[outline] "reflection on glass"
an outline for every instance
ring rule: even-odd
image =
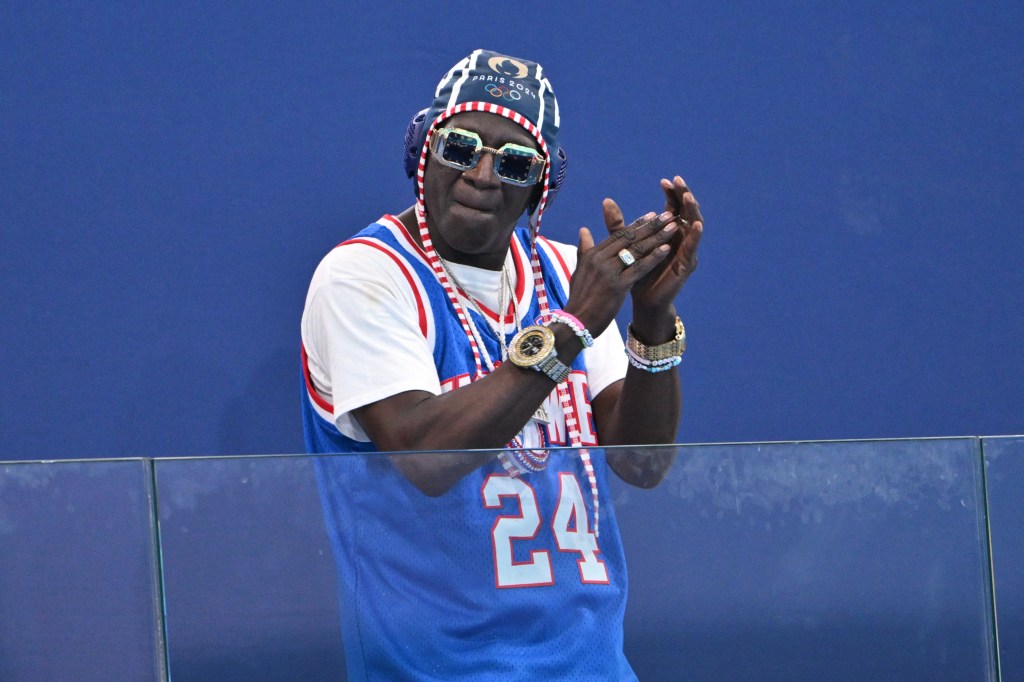
[[[626,622],[626,650],[641,679],[665,679],[663,670],[686,670],[695,679],[738,680],[995,679],[979,456],[975,439],[952,440],[709,446],[682,448],[672,473],[658,490],[639,493],[622,485],[615,488],[620,524],[630,565],[630,602]]]
[[[1024,564],[1024,501],[1021,494],[1024,489],[1024,437],[986,437],[982,441],[986,464],[987,497],[992,540],[1000,656],[1000,667],[1004,681],[1024,680],[1024,572],[1021,568]]]
[[[408,501],[386,513],[353,486],[350,512],[331,521],[353,537],[360,552],[334,559],[317,484],[316,463],[345,461],[368,469],[392,465],[386,455],[158,460],[155,466],[164,571],[170,668],[173,677],[192,680],[345,679],[342,622],[375,620],[386,634],[445,628],[469,644],[496,638],[507,625],[492,615],[496,603],[515,610],[519,631],[570,646],[579,621],[595,615],[572,591],[583,585],[628,592],[623,646],[640,680],[995,679],[978,442],[967,440],[688,446],[663,449],[677,459],[667,479],[654,491],[601,481],[601,530],[591,545],[581,510],[591,503],[585,481],[575,486],[559,477],[553,505],[543,504],[537,482],[523,476],[522,485],[488,479],[444,505],[410,487]],[[23,638],[0,637],[0,679],[67,679],[66,675],[25,676],[28,665],[82,664],[86,654],[126,667],[153,654],[143,643],[131,651],[94,646],[97,614],[113,624],[135,622],[113,613],[118,605],[143,609],[125,642],[154,623],[137,576],[146,563],[127,558],[126,547],[146,546],[144,475],[115,476],[89,463],[67,476],[54,469],[1,469],[0,509],[0,625],[26,633]],[[535,601],[564,589],[575,608],[537,623]],[[44,630],[59,602],[90,631]],[[467,540],[465,516],[491,514],[483,543]],[[74,569],[34,576],[38,556],[69,559]],[[46,632],[66,632],[67,656],[54,658]],[[614,552],[629,559],[625,584],[616,585]],[[488,571],[494,582],[467,589],[467,574]],[[553,451],[554,467],[573,466],[574,451]],[[460,614],[448,622],[425,616],[430,609]],[[142,518],[144,534],[118,531]],[[610,547],[612,519],[619,530],[621,547]],[[534,542],[546,535],[557,549],[538,549]],[[593,457],[607,457],[612,448],[590,450]],[[151,679],[142,674],[107,679]],[[416,551],[395,551],[416,542]]]
[[[310,458],[252,458],[157,460],[155,464],[165,583],[168,652],[172,679],[219,682],[266,680],[345,680],[336,591],[336,574],[323,521]]]
[[[440,679],[461,679],[485,669],[498,678],[558,677],[572,664],[574,673],[601,679],[633,679],[622,653],[622,628],[627,580],[625,561],[608,486],[608,468],[603,450],[551,450],[543,469],[510,477],[493,452],[488,463],[468,473],[443,494],[427,495],[402,474],[404,458],[445,457],[447,453],[317,457],[317,472],[327,522],[337,553],[341,610],[350,677],[377,676],[397,680],[413,671],[429,669]]]
[[[0,464],[0,680],[11,682],[50,680],[161,680],[163,663],[149,465],[141,460],[130,461],[48,462]]]

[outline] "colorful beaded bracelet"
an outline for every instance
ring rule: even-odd
[[[624,349],[631,364],[639,369],[652,373],[656,373],[670,370],[676,367],[680,364],[682,359],[681,355],[657,360],[648,360],[639,356],[631,349],[627,345]]]
[[[594,340],[590,332],[583,325],[578,318],[562,310],[554,310],[549,313],[550,320],[564,324],[573,330],[576,335],[580,340],[584,348],[588,348],[594,345]]]

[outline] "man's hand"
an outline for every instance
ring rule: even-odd
[[[580,319],[595,336],[601,333],[614,318],[621,308],[627,293],[633,291],[636,300],[636,288],[653,275],[666,269],[665,263],[678,249],[679,222],[670,210],[658,215],[649,213],[627,226],[618,205],[611,199],[605,199],[602,205],[605,221],[609,236],[596,246],[590,230],[585,227],[580,229],[577,267],[572,279],[569,298],[564,309]],[[668,293],[668,305],[677,290],[661,285],[659,291]]]
[[[670,306],[684,284],[697,267],[697,252],[703,229],[703,219],[698,202],[682,178],[676,175],[673,180],[661,179],[661,186],[666,198],[665,211],[673,215],[680,228],[670,243],[672,253],[641,279],[631,290],[635,315],[663,310]]]
[[[637,260],[631,265],[620,265],[624,279],[640,274],[629,287],[633,302],[632,333],[645,343],[659,345],[674,337],[676,313],[673,301],[697,265],[696,255],[703,228],[703,220],[697,202],[683,180],[677,176],[672,181],[662,180],[661,185],[666,197],[665,211],[659,217],[651,213],[625,227],[618,206],[608,198],[604,203],[605,217],[613,243],[604,247],[616,260],[623,247]],[[613,383],[593,399],[592,407],[602,445],[652,444],[673,442],[682,405],[678,373],[674,371],[651,373],[630,365],[624,381]],[[660,481],[672,464],[672,451],[650,450],[609,451],[608,464],[624,481],[642,487],[652,487]]]

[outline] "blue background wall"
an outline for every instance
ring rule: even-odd
[[[75,456],[155,456],[299,451],[302,447],[298,411],[298,323],[308,278],[326,250],[381,214],[403,210],[413,198],[399,161],[405,123],[427,101],[440,74],[476,46],[496,49],[544,63],[560,98],[570,169],[567,185],[544,220],[546,235],[571,242],[580,224],[600,229],[600,198],[612,195],[631,216],[659,206],[658,178],[680,172],[696,190],[708,222],[699,271],[678,302],[691,341],[683,372],[686,407],[679,439],[690,442],[1018,433],[1024,430],[1022,215],[1024,207],[1024,55],[1019,42],[1024,9],[1020,3],[777,3],[771,11],[753,3],[663,6],[619,3],[130,3],[11,2],[0,4],[0,405],[0,459]]]

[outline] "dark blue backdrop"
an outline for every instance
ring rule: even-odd
[[[1020,46],[1021,3],[776,3],[774,8],[597,2],[556,3],[40,3],[11,0],[0,5],[0,344],[4,357],[0,394],[1,459],[78,456],[153,456],[300,451],[298,323],[308,278],[323,252],[384,212],[400,212],[412,199],[400,165],[400,140],[410,115],[426,104],[441,73],[476,46],[495,49],[544,63],[559,96],[571,166],[567,185],[544,220],[546,235],[572,241],[580,224],[600,228],[600,198],[612,195],[632,216],[659,206],[658,178],[680,172],[696,190],[708,221],[699,271],[678,302],[691,341],[683,372],[686,407],[679,440],[689,442],[1018,433],[1024,430],[1024,328],[1021,218],[1024,169],[1024,53]]]

